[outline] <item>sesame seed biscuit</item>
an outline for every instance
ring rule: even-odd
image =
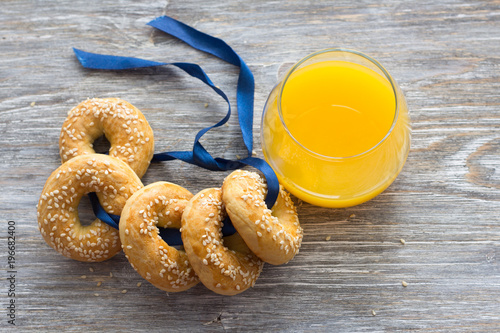
[[[288,194],[281,186],[278,198],[272,209],[268,209],[264,200],[267,193],[267,187],[262,178],[256,173],[243,170],[236,170],[225,178],[222,188],[222,198],[229,216],[234,226],[250,249],[262,260],[273,265],[284,264],[293,258],[299,251],[301,245],[303,234],[295,207]]]
[[[219,294],[226,295],[234,295],[242,292],[253,286],[263,268],[263,262],[252,253],[238,234],[223,238],[222,229],[225,213],[220,189],[212,188],[201,191],[192,198],[187,205],[182,216],[182,240],[190,262],[203,284],[209,289]]]
[[[158,227],[180,228],[182,214],[187,203],[193,195],[187,190],[180,186],[166,182],[156,182],[145,187],[135,193],[127,202],[122,212],[119,228],[123,250],[132,267],[145,279],[161,290],[169,292],[177,292],[186,290],[197,284],[199,280],[189,262],[186,253],[168,245],[160,236]]]
[[[109,155],[120,159],[129,165],[139,177],[143,176],[148,168],[154,152],[154,144],[153,131],[142,113],[131,104],[118,98],[95,98],[86,100],[70,110],[62,128],[59,141],[60,156],[63,163],[76,156],[95,153],[92,142],[104,134],[110,143]]]
[[[83,195],[95,191],[103,208],[109,213],[119,215],[128,199],[134,192],[143,187],[142,183],[133,170],[121,160],[103,154],[90,154],[75,157],[57,168],[49,177],[44,187],[37,206],[38,225],[41,233],[47,243],[64,256],[80,261],[91,262],[103,261],[112,257],[121,249],[118,231],[97,219],[90,225],[82,227],[78,214],[78,205]]]

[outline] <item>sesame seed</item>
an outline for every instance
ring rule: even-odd
[[[127,293],[127,290],[125,289],[120,292],[123,294]]]
[[[403,280],[401,283],[403,287],[407,287],[408,285],[408,283],[407,282]]]

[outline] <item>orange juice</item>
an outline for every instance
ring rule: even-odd
[[[266,104],[262,122],[262,146],[266,159],[276,172],[281,183],[296,196],[312,204],[329,207],[348,207],[367,201],[381,192],[394,181],[404,164],[409,150],[410,134],[406,104],[398,87],[383,67],[370,58],[357,52],[341,50],[326,50],[305,58],[290,70],[286,78],[274,88]]]

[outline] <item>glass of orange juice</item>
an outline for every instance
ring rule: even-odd
[[[326,49],[307,56],[294,65],[287,73],[282,81],[275,86],[267,100],[262,117],[261,132],[262,147],[266,159],[276,173],[281,183],[295,196],[314,205],[329,207],[347,207],[357,205],[373,198],[387,188],[399,174],[406,160],[410,145],[410,131],[408,111],[405,99],[398,85],[382,65],[372,58],[360,52],[346,49]]]

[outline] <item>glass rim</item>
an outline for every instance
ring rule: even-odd
[[[375,149],[383,143],[390,135],[395,127],[399,114],[399,102],[395,85],[391,76],[385,68],[377,61],[373,58],[361,52],[355,50],[342,48],[330,48],[326,49],[320,50],[306,56],[300,60],[289,69],[284,79],[282,80],[281,85],[277,99],[277,104],[280,120],[285,130],[288,134],[300,147],[308,152],[321,158],[335,160],[348,159],[358,157],[367,154]],[[367,150],[357,154],[349,156],[338,157],[325,155],[316,152],[306,147],[297,140],[292,134],[285,123],[282,113],[281,104],[282,94],[288,80],[293,72],[302,64],[306,61],[316,56],[327,53],[332,53],[334,52],[341,52],[353,54],[366,59],[380,69],[390,84],[394,93],[395,105],[395,114],[391,126],[383,138],[377,143]]]

